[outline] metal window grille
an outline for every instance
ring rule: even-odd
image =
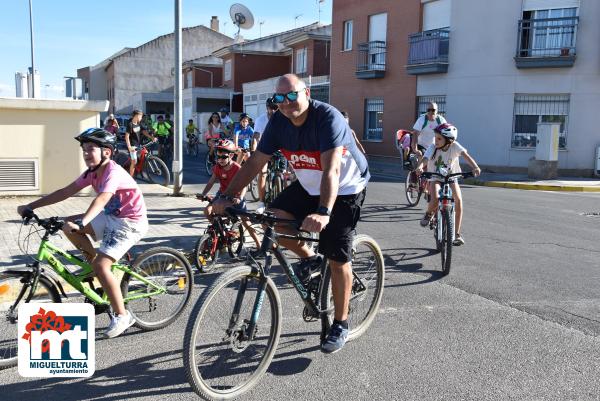
[[[515,94],[514,103],[513,131],[511,144],[513,148],[531,148],[536,146],[537,132],[537,123],[542,122],[553,122],[560,123],[559,148],[563,149],[566,148],[566,143],[570,101],[570,94],[564,94],[544,95],[536,94]]]
[[[417,119],[421,115],[427,112],[427,105],[431,102],[437,103],[438,107],[438,114],[445,116],[446,110],[446,95],[435,95],[433,96],[419,96],[417,99]]]
[[[383,122],[384,100],[381,98],[365,99],[365,121],[364,140],[370,140],[379,141],[383,140]]]

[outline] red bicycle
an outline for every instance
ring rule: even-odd
[[[226,251],[231,258],[238,257],[243,249],[245,232],[244,227],[239,219],[229,216],[211,215],[211,223],[207,228],[204,233],[197,241],[194,248],[194,254],[193,259],[200,272],[207,273],[211,271],[215,268],[221,252]],[[197,194],[196,198],[202,201],[207,201],[212,204],[212,197],[204,196]]]
[[[422,195],[425,194],[426,201],[429,202],[429,193],[426,192],[427,184],[427,180],[423,174],[419,175],[417,174],[416,170],[412,169],[408,171],[407,176],[405,182],[405,193],[409,206],[416,206],[418,203]]]
[[[170,184],[170,173],[168,168],[164,161],[149,151],[148,148],[155,145],[157,142],[150,142],[137,148],[138,157],[134,172],[134,175],[141,177],[152,183],[167,186]],[[128,152],[118,152],[115,156],[115,161],[128,171],[131,161]]]

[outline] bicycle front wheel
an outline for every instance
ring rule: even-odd
[[[0,369],[11,367],[17,365],[18,359],[17,353],[18,347],[18,305],[25,302],[32,288],[23,288],[29,280],[26,275],[31,273],[26,273],[22,276],[4,275],[0,275]],[[39,303],[58,303],[61,301],[59,293],[52,283],[45,276],[40,276],[37,287],[31,298],[30,302]],[[22,297],[19,304],[16,303],[20,294]]]
[[[145,330],[153,330],[165,327],[174,321],[183,311],[190,299],[193,283],[191,267],[184,255],[174,249],[166,247],[157,247],[145,251],[136,258],[131,269],[152,284],[147,283],[129,274],[125,274],[121,283],[121,289],[126,307],[136,320],[135,326]],[[153,295],[152,294],[159,290],[155,287],[163,288],[165,292]]]
[[[453,244],[452,239],[454,230],[454,226],[452,217],[449,210],[442,210],[441,214],[442,216],[442,237],[440,249],[441,255],[442,271],[443,275],[448,275],[450,271],[451,265],[452,250]]]
[[[170,173],[166,164],[161,159],[157,157],[152,155],[148,155],[144,163],[144,170],[148,178],[151,183],[158,184],[164,186],[168,186],[170,182]]]
[[[258,176],[255,176],[251,183],[250,184],[250,191],[253,201],[257,201],[260,199],[259,192],[258,180]]]
[[[385,268],[383,256],[379,245],[369,236],[362,234],[355,236],[352,247],[352,265],[353,279],[349,303],[348,320],[350,330],[348,340],[357,338],[364,333],[372,322],[379,308],[383,292]],[[333,307],[333,298],[331,286],[331,271],[328,265],[323,279],[321,297],[321,309],[328,309]],[[333,322],[333,314],[329,314],[328,317],[330,326]]]
[[[202,235],[195,244],[194,253],[194,261],[200,272],[205,273],[212,271],[215,267],[220,254],[219,241],[216,235],[212,235],[211,231]]]
[[[409,206],[413,206],[417,205],[420,199],[422,193],[419,188],[419,178],[415,171],[409,171],[406,178],[405,183],[405,193]]]
[[[205,291],[197,302],[191,314],[185,332],[183,353],[186,375],[191,386],[196,393],[205,399],[212,399],[226,400],[238,397],[254,387],[269,366],[277,347],[281,329],[281,304],[277,289],[271,278],[252,275],[249,266],[241,266],[233,269],[222,275]],[[250,319],[254,312],[255,304],[259,305],[260,311],[255,329],[251,334],[249,328]],[[257,290],[261,280],[266,280],[265,291],[260,298]]]
[[[283,178],[281,174],[277,174],[273,179],[272,186],[272,199],[276,199],[283,190],[284,186]]]
[[[205,159],[205,166],[206,172],[209,177],[212,176],[212,172],[214,165],[214,163],[210,154],[210,152],[207,152]]]

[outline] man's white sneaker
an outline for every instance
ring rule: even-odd
[[[115,315],[111,318],[111,322],[109,326],[104,333],[106,338],[113,338],[118,336],[124,332],[135,323],[135,320],[129,311],[124,315]]]
[[[260,200],[257,204],[256,213],[263,214],[265,210],[265,206],[264,202],[260,202]]]

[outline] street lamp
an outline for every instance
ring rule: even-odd
[[[31,64],[32,86],[31,91],[32,95],[32,99],[36,97],[35,71],[34,62],[34,39],[33,30],[32,7],[32,2],[33,1],[29,0],[29,6],[30,26],[31,48]]]

